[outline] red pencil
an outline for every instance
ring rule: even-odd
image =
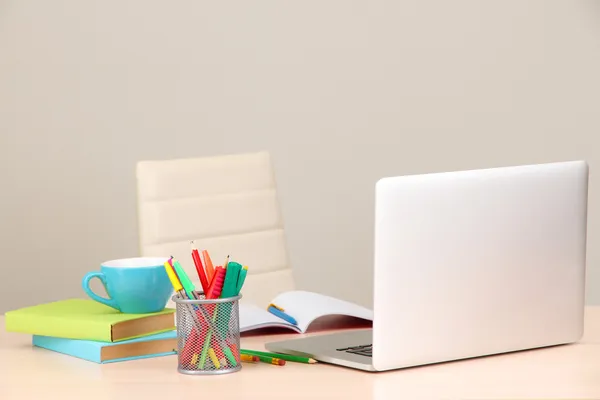
[[[192,257],[198,274],[203,291],[206,297],[208,293],[209,285],[205,271],[197,249],[193,241],[191,241],[192,251]]]

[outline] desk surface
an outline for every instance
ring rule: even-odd
[[[176,356],[172,356],[102,365],[32,347],[30,335],[4,332],[4,317],[0,316],[0,399],[124,399],[192,399],[210,393],[215,399],[320,398],[352,398],[386,400],[392,398],[463,398],[480,399],[484,398],[507,399],[541,398],[600,399],[600,307],[589,307],[586,311],[586,325],[584,337],[576,344],[380,373],[369,373],[319,363],[313,365],[290,363],[283,367],[266,364],[245,364],[240,372],[219,376],[187,376],[176,372]],[[295,334],[244,337],[241,345],[246,348],[264,349],[264,342],[299,336]]]

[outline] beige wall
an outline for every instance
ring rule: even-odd
[[[223,154],[267,149],[273,154],[288,233],[290,252],[299,285],[370,305],[371,283],[373,184],[379,176],[587,158],[591,167],[589,230],[588,302],[600,304],[600,249],[597,245],[600,225],[594,172],[600,165],[600,2],[578,1],[294,1],[164,1],[0,0],[0,181],[3,191],[0,201],[0,253],[4,259],[0,281],[0,312],[22,306],[83,294],[79,279],[104,260],[137,254],[134,166],[137,160]]]

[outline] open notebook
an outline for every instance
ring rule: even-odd
[[[296,320],[297,326],[267,311],[269,304],[261,308],[255,305],[240,302],[239,306],[240,316],[240,331],[244,332],[262,328],[275,327],[289,328],[299,333],[305,333],[312,322],[319,318],[327,316],[345,316],[358,318],[373,321],[373,311],[349,302],[313,292],[303,291],[289,291],[276,296],[271,303],[281,308],[285,313]]]

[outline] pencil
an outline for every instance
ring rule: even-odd
[[[190,242],[192,248],[191,252],[193,261],[205,296],[208,291],[209,282],[209,278],[208,278],[200,257],[199,253],[193,241]]]
[[[240,353],[243,354],[259,356],[270,357],[292,362],[304,363],[313,364],[318,362],[311,358],[291,355],[275,353],[271,353],[253,350],[241,349]]]
[[[244,362],[258,362],[260,361],[259,357],[254,355],[244,354],[243,353],[239,356],[241,356],[241,361]]]
[[[259,358],[259,361],[271,364],[280,366],[284,366],[286,363],[286,361],[282,359],[268,356],[263,356],[257,355],[255,356]]]
[[[213,348],[210,348],[208,351],[209,356],[214,365],[216,369],[220,369],[220,363],[217,357]]]
[[[212,261],[206,249],[202,251],[202,256],[204,259],[204,263],[206,267],[207,280],[211,281],[213,279],[214,271],[215,273]]]
[[[226,269],[228,264],[229,264],[230,257],[231,256],[227,255],[225,262],[223,266],[224,269]]]

